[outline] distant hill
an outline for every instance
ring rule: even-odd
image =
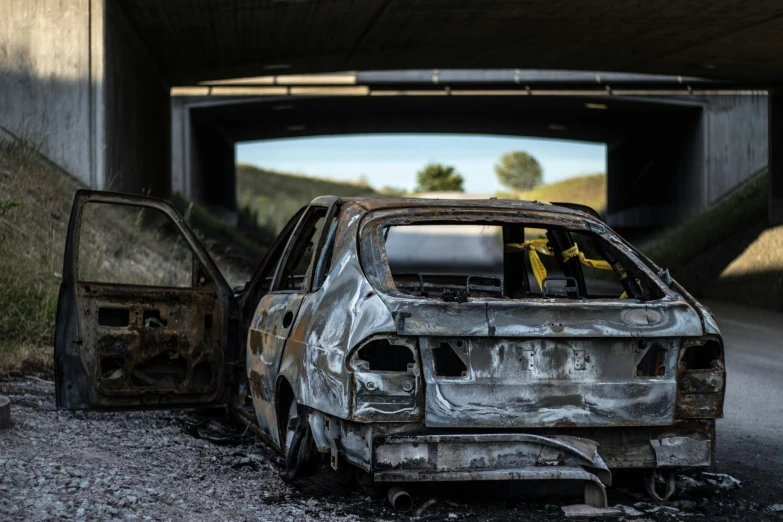
[[[359,183],[342,182],[300,175],[278,172],[240,163],[237,167],[237,195],[240,208],[244,214],[253,214],[259,226],[273,234],[277,234],[298,209],[307,204],[316,197],[325,195],[346,196],[369,196],[377,194],[373,188]]]
[[[569,202],[587,205],[604,215],[606,207],[606,194],[607,190],[606,175],[601,173],[576,176],[543,186],[535,190],[517,193],[515,197],[519,199],[546,202]]]

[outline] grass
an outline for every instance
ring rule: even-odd
[[[239,164],[237,168],[237,193],[239,205],[247,215],[253,216],[259,226],[273,235],[277,234],[300,208],[308,204],[315,198],[323,195],[346,196],[370,196],[377,195],[376,191],[365,184],[335,181],[299,175],[282,173],[249,165]]]
[[[601,173],[576,176],[543,186],[533,190],[514,193],[511,197],[524,200],[547,202],[568,202],[586,205],[603,214],[606,207],[606,198],[607,188],[606,175]],[[502,196],[509,197],[508,193]]]
[[[767,220],[769,175],[765,169],[728,194],[702,213],[665,232],[650,243],[642,246],[641,250],[659,266],[670,267],[674,276],[678,277],[678,271],[709,248],[726,240],[749,226]]]
[[[65,235],[72,196],[81,184],[40,159],[38,152],[40,147],[29,140],[22,139],[12,143],[0,142],[0,244],[0,372],[23,370],[51,371],[54,323]]]
[[[41,158],[34,145],[21,140],[12,143],[0,142],[0,374],[14,371],[52,373],[53,336],[67,227],[74,193],[85,185]],[[171,230],[138,210],[124,216],[116,211],[128,207],[108,207],[97,213],[92,223],[86,218],[81,229],[88,237],[89,256],[84,256],[83,268],[121,282],[178,281],[189,270],[188,255]],[[200,236],[223,235],[230,240],[203,241],[230,283],[245,282],[248,273],[233,255],[234,245],[250,250],[254,262],[264,253],[263,249],[226,223],[216,218],[200,206],[191,205],[182,198],[176,198]]]

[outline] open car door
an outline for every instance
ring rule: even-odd
[[[225,405],[230,389],[227,380],[233,373],[235,343],[230,343],[228,333],[235,316],[233,294],[219,270],[181,215],[167,202],[152,198],[122,194],[81,190],[76,193],[70,218],[56,321],[55,346],[55,373],[57,406],[68,409],[135,409],[161,407]]]

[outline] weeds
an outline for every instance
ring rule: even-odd
[[[506,194],[499,194],[502,196],[531,201],[554,202],[568,202],[586,205],[596,210],[600,214],[604,214],[606,208],[607,188],[606,174],[601,173],[587,174],[565,179],[557,182],[546,185],[531,191],[517,193],[512,195]]]
[[[4,215],[7,211],[12,209],[23,205],[23,202],[18,200],[12,200],[0,200],[0,216]]]
[[[680,269],[706,249],[727,239],[737,232],[754,224],[767,220],[768,202],[769,172],[765,169],[729,193],[702,213],[665,232],[653,241],[641,247],[642,251],[660,266],[671,267],[673,275],[677,276]]]
[[[274,237],[300,208],[308,204],[316,197],[325,195],[344,196],[372,196],[378,194],[366,184],[334,181],[297,175],[292,175],[240,164],[237,168],[237,197],[240,207],[246,215],[255,215],[258,226]]]

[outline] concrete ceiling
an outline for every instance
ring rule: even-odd
[[[686,75],[738,81],[756,85],[769,85],[783,81],[783,3],[778,0],[654,0],[618,2],[611,0],[250,0],[115,0],[172,83],[182,85],[208,80],[288,73],[394,69],[472,68],[569,69]]]
[[[566,97],[532,96],[418,96],[412,97],[388,96],[376,97],[337,97],[264,98],[209,101],[199,98],[200,102],[190,106],[191,119],[195,124],[217,129],[231,142],[324,135],[380,133],[469,133],[530,136],[600,142],[612,144],[645,133],[672,134],[686,122],[698,116],[701,105],[695,101],[685,101],[681,98],[645,99],[570,96]]]

